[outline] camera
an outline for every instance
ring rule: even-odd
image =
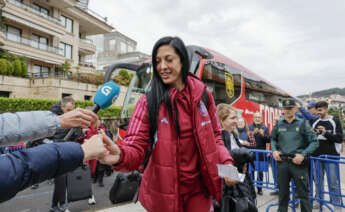
[[[321,128],[316,128],[318,129],[314,129],[315,133],[318,135],[322,134],[322,132]]]
[[[254,168],[254,162],[256,158],[255,153],[249,151],[247,148],[242,147],[240,148],[232,149],[230,153],[235,163],[235,165],[241,173],[242,169],[246,163],[251,163],[251,164]]]

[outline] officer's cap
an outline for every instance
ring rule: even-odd
[[[284,99],[282,102],[282,107],[284,108],[295,107],[296,105],[296,103],[294,99]]]

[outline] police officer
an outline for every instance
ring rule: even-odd
[[[309,199],[308,190],[309,187],[308,182],[308,166],[305,162],[305,158],[309,156],[318,146],[318,142],[315,133],[311,130],[310,126],[307,122],[296,117],[296,113],[297,109],[295,99],[285,99],[282,103],[284,116],[275,126],[271,135],[271,143],[274,159],[278,162],[277,180],[279,191],[279,212],[288,212],[289,192],[289,187],[290,179],[292,178],[296,186],[296,190],[298,195],[301,200],[301,212],[311,212],[312,210]]]

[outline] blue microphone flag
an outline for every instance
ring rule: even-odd
[[[101,109],[105,109],[113,104],[119,95],[120,93],[120,88],[117,84],[112,81],[109,81],[101,86],[96,93],[95,97],[94,98],[94,104],[98,105]]]

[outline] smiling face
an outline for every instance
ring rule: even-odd
[[[157,66],[156,67],[158,73],[164,84],[170,85],[178,89],[178,90],[182,90],[184,86],[182,79],[182,64],[179,55],[178,55],[173,47],[169,45],[164,45],[160,47],[159,47],[157,52],[156,59]]]
[[[221,123],[223,128],[228,131],[231,132],[236,128],[238,119],[237,114],[237,112],[235,111],[230,111],[229,115],[223,120],[222,119],[222,123]]]
[[[239,117],[238,120],[237,124],[238,128],[240,128],[241,129],[245,127],[245,121],[243,117]]]

